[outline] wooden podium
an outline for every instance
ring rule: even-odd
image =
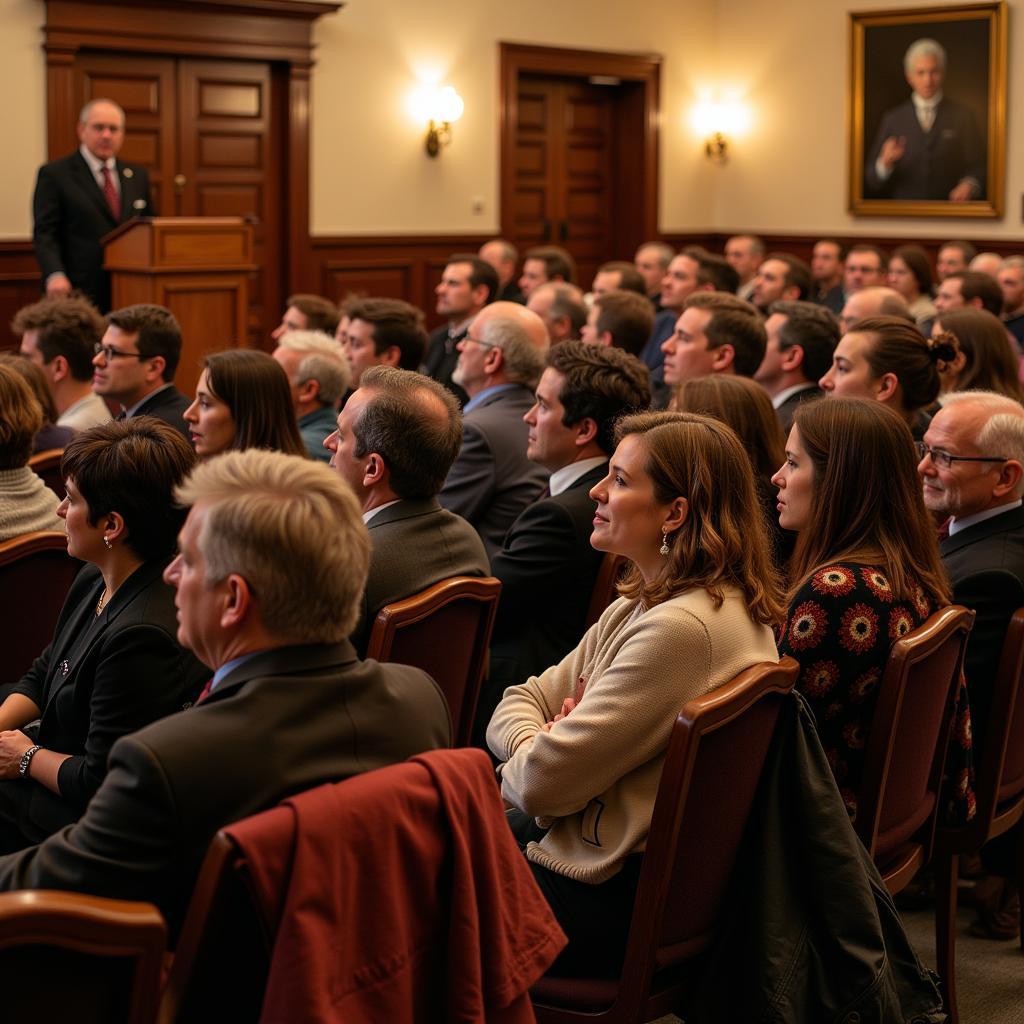
[[[158,217],[132,219],[103,238],[105,253],[104,267],[112,274],[112,309],[140,303],[152,303],[169,308],[181,325],[184,347],[175,380],[180,390],[191,396],[200,372],[199,360],[210,351],[246,345],[249,276],[259,268],[253,263],[252,226],[238,217]]]

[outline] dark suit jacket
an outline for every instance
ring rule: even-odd
[[[132,418],[143,416],[151,416],[168,424],[181,432],[190,441],[190,428],[183,418],[183,413],[192,402],[188,397],[172,386],[156,393],[143,402]]]
[[[515,385],[491,396],[464,416],[462,447],[438,498],[441,505],[469,521],[478,532],[490,558],[499,549],[509,528],[520,512],[538,496],[546,485],[549,475],[547,471],[527,458],[528,428],[522,418],[535,402],[532,393],[525,385]]]
[[[103,253],[100,238],[134,216],[153,216],[156,212],[151,196],[148,173],[145,168],[116,161],[121,193],[121,215],[119,221],[115,219],[98,184],[81,153],[76,150],[73,154],[42,166],[38,173],[33,200],[34,231],[33,238],[35,253],[44,279],[60,270],[104,312],[110,309],[110,278],[102,269]]]
[[[1024,604],[1024,507],[1001,514],[965,529],[943,540],[940,547],[942,559],[952,581],[954,602],[975,610],[977,616],[968,643],[965,661],[965,672],[971,711],[975,759],[983,745],[991,704],[991,689],[997,669],[1004,637],[1012,613]]]
[[[783,431],[787,438],[792,425],[794,414],[799,405],[806,401],[819,399],[824,395],[823,391],[814,384],[807,388],[791,395],[775,410]]]
[[[604,555],[590,546],[595,504],[588,491],[607,474],[606,462],[588,472],[559,495],[538,500],[525,509],[511,526],[502,548],[491,559],[491,573],[503,582],[492,642],[490,670],[485,692],[480,697],[479,718],[484,729],[505,687],[521,683],[559,661],[580,642],[593,588]]]
[[[818,304],[822,305],[838,317],[841,313],[846,301],[846,297],[841,284],[837,284],[827,291],[823,293],[817,293],[811,300]]]
[[[444,509],[433,498],[402,500],[379,512],[367,523],[372,546],[371,562],[359,621],[350,638],[360,657],[364,656],[376,614],[386,605],[413,595],[442,580],[454,576],[487,576],[489,571],[487,556],[478,534],[464,519]]]
[[[173,589],[162,581],[163,563],[145,563],[122,584],[99,616],[93,613],[104,585],[97,567],[85,566],[72,585],[57,622],[53,640],[11,692],[28,696],[42,711],[38,727],[25,730],[40,746],[70,756],[58,769],[60,796],[35,781],[11,780],[0,782],[0,804],[28,842],[35,842],[79,818],[106,774],[108,754],[116,739],[190,704],[211,673],[176,641],[177,624]]]
[[[429,336],[424,362],[420,368],[421,372],[442,384],[458,398],[461,407],[468,401],[468,395],[462,387],[452,382],[452,375],[458,360],[459,354],[455,346],[465,335],[465,330],[455,336],[450,336],[448,323],[433,330]]]
[[[922,130],[911,99],[884,114],[873,145],[868,152],[868,162],[865,171],[865,197],[912,200],[947,200],[951,190],[965,177],[973,177],[980,185],[979,197],[985,197],[985,158],[973,111],[953,100],[945,98],[939,104],[931,130],[927,133]],[[879,181],[875,167],[883,142],[890,136],[905,137],[906,151],[886,181]]]
[[[111,897],[155,902],[167,920],[172,936],[176,936],[210,838],[220,827],[270,807],[294,792],[394,763],[421,752],[451,744],[448,708],[434,681],[413,667],[358,661],[348,641],[339,644],[286,647],[261,652],[230,671],[211,695],[196,707],[161,720],[117,742],[111,752],[108,775],[80,821],[33,848],[0,858],[0,890],[43,888],[77,891]]]

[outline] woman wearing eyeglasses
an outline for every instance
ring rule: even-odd
[[[940,558],[935,527],[925,507],[912,437],[904,419],[883,403],[853,399],[836,399],[803,404],[798,410],[786,446],[786,461],[775,475],[780,525],[799,534],[791,569],[792,584],[779,652],[793,656],[801,665],[797,686],[814,711],[822,743],[851,818],[856,814],[866,746],[882,675],[894,642],[923,623],[936,610],[951,603],[951,589]],[[969,750],[969,716],[965,699],[957,716],[954,744]],[[955,782],[961,801],[971,801],[966,755],[957,761]]]

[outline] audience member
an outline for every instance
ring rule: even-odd
[[[411,370],[417,369],[420,365],[427,347],[427,335],[423,325],[424,316],[417,307],[401,300],[382,298],[354,300],[348,307],[349,320],[343,345],[351,368],[350,387],[358,389],[363,372],[374,366],[382,365]]]
[[[763,360],[766,346],[766,335],[762,320],[753,306],[730,293],[710,292],[695,294],[686,299],[674,333],[663,343],[665,384],[672,388],[688,378],[715,373],[723,373],[753,376]]]
[[[42,425],[33,438],[32,455],[65,447],[76,432],[69,427],[56,425],[56,409],[42,369],[36,364],[18,354],[7,352],[0,352],[0,362],[17,372],[27,383],[42,412]]]
[[[277,342],[287,333],[293,331],[319,331],[333,336],[338,328],[340,312],[337,306],[327,298],[313,294],[297,294],[289,297],[286,302],[286,308],[279,326],[271,332],[271,338]]]
[[[811,296],[811,300],[825,307],[838,317],[845,300],[843,289],[844,263],[847,255],[846,247],[836,239],[821,239],[814,244],[810,266],[813,284]]]
[[[948,372],[942,376],[942,389],[939,400],[944,404],[950,393],[979,390],[994,391],[1017,401],[1024,401],[1024,389],[1019,378],[1019,359],[1001,321],[985,310],[970,308],[963,308],[941,314],[934,322],[932,337],[937,340],[947,331],[956,339],[958,350],[956,358],[951,362]]]
[[[864,288],[884,285],[887,262],[887,254],[877,246],[860,244],[850,248],[844,261],[843,281],[844,301],[854,293]]]
[[[1003,308],[1003,294],[998,281],[986,274],[968,270],[948,274],[941,282],[934,303],[937,312],[941,313],[965,307],[984,309],[996,316],[1000,316]]]
[[[839,318],[840,330],[845,333],[850,330],[858,321],[869,317],[886,316],[898,317],[914,324],[914,318],[911,313],[906,301],[895,289],[883,286],[870,286],[854,293],[846,300]]]
[[[229,450],[267,449],[308,457],[296,420],[287,376],[281,365],[265,352],[245,349],[233,349],[210,354],[203,361],[195,399],[182,414],[197,454],[202,460]]]
[[[838,320],[824,306],[815,303],[779,301],[772,304],[765,324],[766,340],[765,355],[754,376],[770,398],[785,438],[791,426],[793,414],[800,403],[822,397],[818,382],[831,366],[833,353],[839,340]]]
[[[917,245],[907,245],[894,248],[888,263],[887,284],[900,295],[907,304],[909,312],[922,332],[928,333],[937,309],[931,299],[932,285],[932,274],[927,255],[923,248]]]
[[[493,267],[482,259],[471,254],[454,254],[444,269],[441,280],[435,290],[437,297],[436,312],[447,318],[447,323],[430,334],[421,372],[436,380],[453,392],[463,405],[467,399],[466,392],[451,379],[458,359],[458,345],[466,335],[473,318],[489,303],[493,301],[498,290],[498,277]]]
[[[661,284],[675,252],[666,242],[652,241],[642,244],[637,250],[634,260],[634,265],[645,281],[645,292],[650,299],[656,312],[661,310],[660,298]]]
[[[161,575],[175,552],[177,533],[186,516],[174,503],[174,490],[195,463],[195,455],[179,433],[160,421],[145,417],[126,422],[100,425],[78,435],[66,448],[60,467],[67,493],[57,512],[66,522],[69,554],[87,564],[70,588],[50,643],[0,706],[0,852],[8,853],[38,842],[79,819],[106,775],[108,753],[116,740],[157,719],[191,705],[209,673],[177,643],[174,594]]]
[[[1020,505],[1024,487],[1024,409],[1018,402],[986,390],[953,394],[935,416],[919,449],[924,502],[935,518],[948,518],[948,536],[941,541],[940,552],[952,584],[952,600],[975,611],[976,617],[969,638],[964,666],[971,697],[971,727],[976,761],[984,749],[991,716],[992,688],[997,673],[1002,646],[1011,615],[1024,604],[1024,514]],[[1013,834],[1008,832],[982,848],[982,863],[990,878],[976,884],[974,893],[979,913],[971,933],[1000,940],[1014,939],[1020,930],[1020,907]]]
[[[302,440],[309,456],[326,462],[331,457],[324,445],[325,439],[334,431],[338,404],[348,390],[351,374],[349,361],[341,344],[333,336],[317,331],[289,331],[281,337],[272,357],[281,365],[287,377],[293,406]]]
[[[43,422],[42,410],[26,380],[10,365],[0,361],[0,543],[34,531],[61,531],[61,520],[56,516],[60,499],[28,465],[34,439]]]
[[[1006,329],[1016,341],[1019,349],[1024,349],[1024,256],[1011,256],[1004,261],[997,278],[1003,296],[1002,316]]]
[[[584,632],[590,600],[603,555],[590,545],[595,507],[589,490],[607,475],[616,419],[646,409],[650,401],[649,372],[639,360],[619,350],[571,342],[551,349],[536,392],[536,401],[524,418],[529,427],[527,456],[550,474],[549,492],[527,507],[512,524],[502,546],[491,558],[491,572],[503,583],[492,643],[489,678],[478,705],[477,723],[480,740],[504,688],[516,684],[558,662],[576,646]]]
[[[525,253],[523,271],[518,283],[524,299],[528,301],[534,289],[547,282],[564,282],[570,284],[575,283],[576,271],[575,263],[571,255],[563,248],[551,245],[532,248]]]
[[[481,536],[489,558],[500,548],[507,531],[517,516],[545,487],[549,473],[526,458],[528,428],[522,418],[533,404],[532,390],[540,376],[549,344],[546,328],[538,315],[518,304],[504,303],[490,305],[475,319],[472,331],[459,344],[460,356],[453,378],[471,397],[464,410],[461,449],[438,497],[441,505],[468,520]]]
[[[581,331],[587,320],[587,308],[583,300],[583,294],[575,285],[559,282],[549,282],[534,288],[526,302],[527,308],[537,314],[545,324],[551,345],[557,345],[569,340],[578,340]]]
[[[179,323],[167,308],[149,304],[137,304],[120,309],[108,314],[106,330],[93,358],[93,390],[102,398],[119,403],[121,408],[120,420],[143,415],[156,417],[187,435],[188,429],[182,417],[190,399],[174,387],[173,380],[181,356],[182,338]]]
[[[498,289],[495,297],[495,301],[510,301],[524,303],[525,299],[517,284],[516,277],[518,262],[518,250],[512,243],[504,239],[498,238],[484,243],[478,253],[479,257],[491,265],[498,275]]]
[[[437,497],[461,444],[461,416],[456,398],[434,380],[407,370],[381,366],[368,369],[338,418],[336,430],[327,440],[333,468],[349,483],[359,502],[371,541],[371,561],[357,621],[349,639],[362,658],[378,611],[387,605],[420,592],[443,579],[455,576],[487,576],[488,560],[477,532],[463,519],[440,507]]]
[[[717,289],[735,291],[743,300],[754,301],[755,277],[765,257],[765,244],[757,235],[744,234],[731,237],[725,242],[724,253],[725,259],[738,276],[739,280],[738,285],[732,289]]]
[[[632,292],[616,290],[595,297],[588,312],[587,320],[580,333],[582,342],[621,348],[633,355],[639,356],[643,350],[653,329],[655,317],[650,302]]]
[[[978,254],[975,248],[970,242],[955,240],[943,244],[939,249],[936,262],[936,275],[940,283],[946,279],[950,274],[963,272],[969,269],[969,263]]]
[[[1003,259],[998,253],[992,252],[980,252],[970,262],[968,269],[974,271],[987,274],[995,279],[1003,263]]]
[[[913,325],[898,317],[879,316],[858,321],[852,330],[843,335],[834,351],[832,366],[818,382],[827,395],[836,398],[862,398],[889,405],[907,423],[916,441],[922,437],[929,421],[926,411],[940,394],[942,377],[951,371],[957,350],[954,339],[926,341]]]
[[[570,941],[552,971],[618,978],[656,793],[672,726],[683,703],[718,687],[752,664],[778,658],[771,627],[779,622],[783,607],[745,451],[732,430],[710,417],[665,413],[628,417],[620,422],[609,474],[590,491],[597,506],[591,543],[596,549],[626,556],[633,565],[614,602],[567,657],[541,674],[507,690],[489,725],[486,741],[501,763],[502,796],[515,810],[509,818],[535,876]]]
[[[773,479],[779,490],[778,510],[781,527],[800,533],[793,564],[789,608],[778,650],[801,663],[797,686],[814,713],[823,746],[851,818],[856,816],[866,749],[880,681],[893,643],[950,601],[950,590],[939,556],[935,530],[923,502],[910,433],[900,416],[876,402],[838,399],[805,404],[797,410],[786,448],[786,461]],[[966,769],[955,785],[967,786]]]
[[[594,296],[602,295],[614,290],[622,290],[631,291],[642,295],[646,294],[646,281],[633,264],[627,261],[610,261],[602,264],[598,267],[590,290]]]
[[[200,465],[178,491],[178,502],[193,506],[179,538],[180,553],[164,574],[177,591],[178,639],[214,671],[208,695],[187,713],[170,716],[114,743],[106,777],[81,820],[35,847],[0,859],[0,889],[60,889],[155,903],[167,921],[173,945],[207,847],[218,828],[273,806],[290,794],[389,764],[451,742],[449,716],[443,697],[429,676],[412,667],[359,662],[346,638],[356,619],[371,549],[352,491],[325,466],[273,452],[232,452]]]
[[[58,426],[81,430],[111,420],[111,414],[105,402],[92,390],[93,356],[105,330],[104,320],[94,306],[81,296],[42,300],[19,310],[12,323],[12,332],[20,338],[20,352],[43,370],[57,415],[54,420]]]
[[[806,300],[811,291],[811,279],[810,268],[801,260],[787,253],[775,252],[768,255],[761,264],[754,279],[752,298],[753,303],[765,316],[771,304],[777,301],[799,301]]]

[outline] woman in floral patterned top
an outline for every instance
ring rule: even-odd
[[[786,462],[772,480],[779,489],[780,525],[800,533],[794,560],[788,614],[779,645],[780,654],[789,654],[801,663],[797,686],[815,713],[822,743],[851,817],[855,817],[867,742],[882,676],[893,642],[923,623],[933,611],[950,603],[951,592],[939,555],[935,529],[925,509],[910,430],[901,417],[881,403],[857,399],[829,398],[799,407],[787,444]],[[969,716],[965,699],[956,726],[960,749],[969,749]],[[968,758],[961,758],[956,770],[964,799],[969,792]]]

